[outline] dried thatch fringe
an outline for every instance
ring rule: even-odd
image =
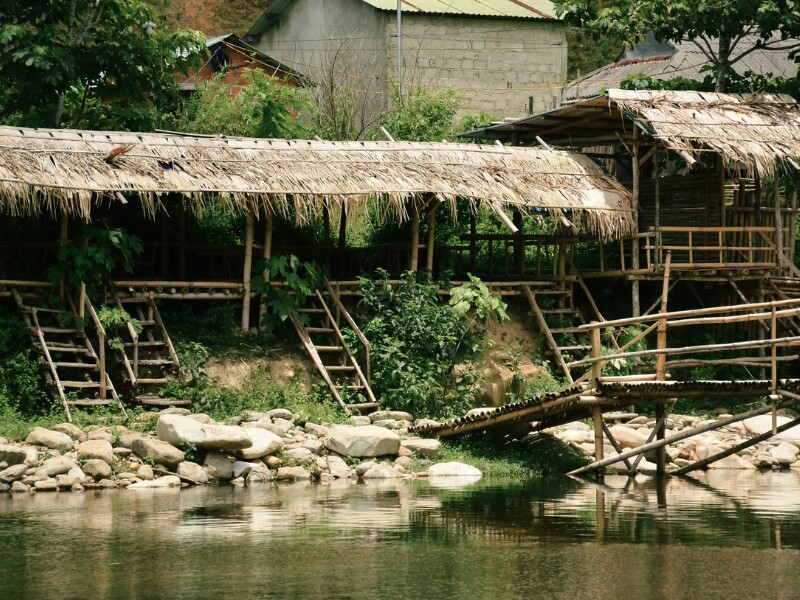
[[[758,172],[763,177],[773,175],[780,164],[795,169],[796,160],[800,155],[800,106],[790,96],[758,94],[748,96],[699,92],[608,90],[609,100],[649,129],[653,137],[664,141],[667,146],[694,155],[702,149],[709,149],[743,166],[751,176]]]
[[[23,129],[0,126],[0,210],[12,215],[67,212],[77,218],[90,220],[93,207],[119,201],[119,194],[140,200],[146,215],[153,216],[161,208],[160,199],[164,194],[181,194],[196,212],[214,204],[235,212],[267,212],[284,216],[293,214],[301,223],[321,214],[323,207],[347,207],[349,218],[366,217],[369,198],[378,198],[379,218],[400,221],[409,219],[407,200],[433,193],[454,209],[457,199],[466,199],[474,203],[495,202],[527,212],[545,209],[556,216],[569,210],[571,222],[585,231],[607,238],[633,233],[630,193],[584,156],[536,148],[514,148],[443,143],[379,142],[338,142],[205,138],[175,135]]]

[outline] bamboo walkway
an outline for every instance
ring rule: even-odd
[[[532,433],[579,420],[590,419],[594,422],[595,461],[569,474],[594,473],[601,477],[606,466],[623,461],[632,472],[645,453],[655,451],[658,474],[666,474],[666,445],[763,414],[772,414],[772,430],[707,459],[685,466],[673,473],[680,475],[701,468],[799,424],[800,418],[778,426],[778,410],[800,405],[800,379],[785,376],[797,363],[800,338],[795,329],[795,321],[800,314],[800,298],[774,301],[653,314],[612,321],[597,321],[577,328],[588,333],[591,340],[591,354],[571,366],[580,364],[588,370],[563,390],[468,415],[445,422],[410,428],[414,433],[448,437],[528,422]],[[726,400],[732,397],[751,400],[762,405],[742,413],[666,436],[667,413],[678,402],[689,402],[697,398]],[[645,445],[623,452],[605,424],[602,413],[636,406],[654,406],[656,414],[656,425]],[[733,333],[734,341],[668,345],[669,333],[682,328],[706,328],[710,325],[718,326],[718,332]],[[684,373],[686,368],[712,364],[742,369],[743,376],[735,380],[695,380],[671,376]],[[609,375],[603,370],[613,361],[628,361],[640,371],[654,370],[627,375]],[[614,349],[601,345],[601,336],[608,338],[628,330],[628,340]],[[604,457],[606,439],[617,453]],[[656,342],[642,349],[649,335]],[[631,335],[627,328],[636,325],[638,333]]]

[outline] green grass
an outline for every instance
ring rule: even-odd
[[[524,442],[509,442],[487,435],[475,434],[452,439],[443,439],[439,462],[459,461],[477,467],[488,477],[511,478],[530,478],[550,474],[562,474],[584,464],[586,460],[580,455],[557,441],[545,440],[534,445]]]

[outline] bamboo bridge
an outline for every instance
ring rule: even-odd
[[[800,380],[786,376],[799,358],[794,349],[800,345],[800,299],[784,300],[659,313],[610,321],[596,321],[577,327],[591,339],[591,353],[579,363],[587,370],[564,390],[471,414],[445,422],[412,428],[414,432],[445,437],[529,422],[533,433],[578,420],[592,419],[594,427],[594,462],[569,473],[575,476],[593,472],[601,477],[606,467],[622,461],[630,472],[634,472],[645,453],[655,451],[657,473],[666,474],[666,445],[764,414],[772,414],[772,430],[749,439],[718,454],[674,470],[672,474],[681,475],[706,466],[800,424],[800,418],[778,426],[778,411],[800,403]],[[666,436],[666,419],[677,402],[700,398],[731,398],[745,399],[760,405],[747,411]],[[624,451],[610,432],[603,417],[604,412],[638,406],[654,406],[656,415],[656,424],[648,440],[639,447]],[[745,376],[732,380],[697,380],[678,376],[689,368],[713,364],[743,370]],[[731,334],[735,341],[694,344],[686,333],[695,328],[715,326],[719,334]],[[634,360],[641,369],[652,368],[652,372],[609,376],[604,369],[615,360],[631,364]],[[608,340],[617,339],[633,325],[641,329],[624,343],[609,348]],[[606,439],[617,453],[604,456]],[[646,350],[643,343],[653,336],[656,343]]]

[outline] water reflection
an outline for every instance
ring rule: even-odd
[[[317,485],[305,483],[247,488],[231,487],[0,496],[0,597],[82,598],[87,596],[169,598],[267,597],[282,598],[514,597],[591,598],[670,598],[684,596],[689,589],[701,597],[736,597],[757,586],[769,597],[791,597],[800,586],[796,565],[800,547],[800,477],[797,472],[707,471],[686,479],[606,477],[601,484],[563,478],[517,482],[484,480],[437,487],[423,480]]]

